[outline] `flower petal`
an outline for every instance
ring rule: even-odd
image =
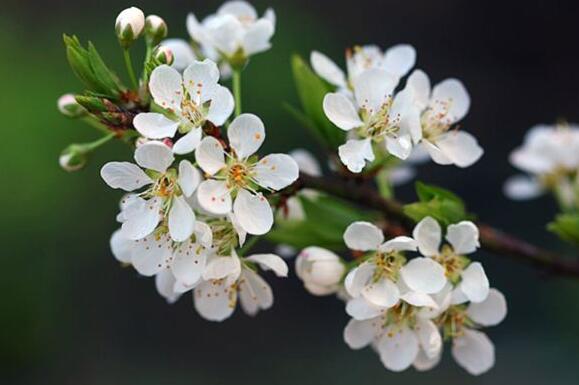
[[[211,100],[208,111],[206,116],[207,120],[211,121],[214,125],[219,126],[223,125],[231,115],[234,109],[234,100],[232,95],[228,88],[218,85],[209,96]]]
[[[239,284],[239,293],[240,303],[242,308],[246,314],[253,316],[257,314],[259,310],[265,310],[269,308],[273,305],[273,294],[270,286],[261,276],[249,269],[244,269]]]
[[[473,262],[461,273],[461,281],[458,287],[466,296],[470,301],[476,303],[484,301],[487,297],[489,293],[489,282],[482,266],[479,262]]]
[[[270,20],[264,19],[259,19],[248,28],[243,36],[242,44],[245,55],[251,55],[268,50],[271,46],[270,40],[273,35],[275,30],[274,25]]]
[[[297,163],[299,171],[313,176],[322,176],[322,171],[320,165],[316,159],[311,153],[304,149],[297,149],[290,152],[289,154],[294,160]]]
[[[388,72],[397,76],[398,77],[402,77],[406,75],[414,65],[416,61],[416,52],[413,46],[406,44],[399,44],[390,48],[385,52],[382,67],[384,69]]]
[[[100,173],[103,180],[111,187],[115,189],[119,188],[125,191],[132,191],[140,188],[146,185],[153,183],[153,181],[143,170],[133,163],[127,162],[109,162],[103,166]]]
[[[164,108],[177,111],[180,110],[183,95],[182,82],[182,78],[178,71],[166,65],[162,65],[155,68],[151,74],[149,85],[149,89],[156,104]]]
[[[379,322],[378,320],[372,319],[360,321],[351,318],[344,330],[343,334],[344,340],[351,349],[361,349],[372,343],[372,342],[376,336],[376,328],[375,324]]]
[[[463,335],[454,339],[452,349],[452,354],[456,362],[468,372],[472,375],[478,375],[482,374],[490,369],[494,366],[495,358],[494,345],[484,333],[475,330],[465,329]]]
[[[208,280],[219,280],[230,277],[230,281],[234,281],[238,278],[241,273],[241,263],[238,257],[235,254],[234,256],[216,257],[210,260],[207,264],[205,269],[202,274],[203,279]]]
[[[201,179],[201,175],[198,169],[193,166],[190,161],[186,160],[182,160],[179,164],[179,171],[178,180],[179,186],[186,197],[190,197],[198,186]]]
[[[372,162],[375,158],[372,147],[371,141],[368,137],[367,139],[359,140],[350,139],[343,145],[339,146],[338,153],[341,161],[352,173],[360,173],[366,164],[366,160]]]
[[[194,286],[201,278],[206,265],[206,253],[203,247],[195,243],[189,242],[184,242],[178,246],[173,254],[173,262],[171,265],[171,270],[177,280],[186,286]]]
[[[287,277],[288,271],[288,267],[285,261],[280,257],[274,254],[254,254],[244,259],[250,261],[256,263],[264,270],[271,270],[279,277]]]
[[[220,281],[209,281],[203,282],[195,288],[194,295],[194,305],[199,314],[206,319],[212,321],[222,321],[230,317],[234,312],[237,299],[237,294],[234,288],[230,287],[225,280]]]
[[[186,40],[182,39],[174,38],[162,40],[161,46],[169,49],[172,53],[174,58],[171,67],[175,69],[180,72],[182,71],[193,62],[196,60],[196,56],[190,44]]]
[[[375,269],[375,265],[365,262],[353,269],[347,274],[344,284],[345,288],[349,294],[353,297],[358,297],[363,289],[373,276]]]
[[[358,250],[362,251],[377,250],[380,245],[384,240],[384,236],[381,230],[373,224],[369,222],[358,221],[349,225],[345,231],[343,236],[345,244],[352,250]]]
[[[480,246],[479,239],[479,231],[476,225],[469,221],[462,221],[458,223],[449,225],[447,229],[446,240],[452,245],[455,252],[460,255],[473,253]]]
[[[226,182],[214,180],[205,180],[198,186],[197,195],[198,201],[202,208],[214,214],[226,214],[230,212],[232,207],[232,201],[230,193],[227,187]]]
[[[190,132],[178,139],[173,146],[173,153],[180,155],[188,154],[194,151],[200,143],[202,134],[202,130],[199,128],[193,128]]]
[[[137,148],[134,155],[135,160],[140,167],[164,173],[170,166],[174,160],[174,156],[170,148],[160,142],[151,141],[144,144]]]
[[[411,139],[409,135],[402,135],[396,138],[387,136],[385,142],[387,151],[392,155],[398,158],[403,160],[407,158],[410,154],[412,150],[412,143]]]
[[[424,351],[421,348],[413,364],[414,368],[418,371],[426,371],[430,370],[436,366],[441,361],[442,353],[432,358],[427,357]]]
[[[161,219],[161,210],[163,202],[163,198],[156,197],[146,201],[146,203],[137,207],[126,215],[126,219],[122,224],[122,231],[124,236],[132,240],[138,240],[147,236],[153,232]]]
[[[373,305],[368,302],[363,297],[360,297],[349,300],[346,305],[346,313],[355,319],[360,321],[374,318],[382,314],[383,310],[382,308]]]
[[[268,201],[262,194],[253,194],[244,189],[240,189],[233,205],[233,211],[241,227],[250,234],[257,235],[261,235],[267,233],[271,228],[273,224],[273,213]]]
[[[197,148],[195,154],[196,160],[200,168],[206,173],[210,175],[213,175],[226,166],[225,161],[225,154],[221,143],[215,138],[211,136],[206,136],[201,142]]]
[[[400,273],[406,284],[411,290],[428,294],[433,294],[439,292],[446,285],[445,269],[437,262],[430,258],[419,257],[411,260],[401,268]]]
[[[437,221],[431,217],[424,217],[415,227],[413,231],[413,238],[417,241],[419,250],[422,255],[429,257],[431,257],[439,254],[439,248],[440,246],[442,233],[441,228]]]
[[[171,271],[167,269],[164,269],[155,275],[155,286],[158,292],[167,302],[171,304],[177,301],[180,296],[180,293],[176,293],[174,289],[176,281]]]
[[[364,287],[361,292],[362,296],[371,304],[384,308],[389,308],[397,304],[400,298],[400,293],[397,285],[390,280],[385,278],[379,280],[376,282],[371,282]]]
[[[417,107],[420,111],[424,110],[427,106],[429,101],[431,89],[430,81],[428,75],[421,70],[414,70],[407,80],[405,89],[412,91],[414,101]]]
[[[382,69],[375,68],[364,71],[354,80],[354,92],[357,103],[359,107],[365,109],[368,113],[372,114],[376,113],[383,104],[392,94],[398,82],[398,78],[395,76]]]
[[[526,200],[535,198],[543,194],[545,190],[540,183],[536,179],[523,175],[516,175],[507,179],[503,187],[504,194],[511,199],[516,200]]]
[[[227,134],[231,148],[234,149],[238,159],[244,159],[254,154],[259,149],[263,142],[265,137],[265,130],[264,125],[260,118],[253,114],[246,113],[240,115],[233,120],[228,129]]]
[[[147,138],[153,139],[172,138],[175,134],[179,125],[179,123],[172,120],[159,113],[138,113],[133,120],[133,124],[136,130],[142,135]]]
[[[446,79],[438,84],[433,88],[430,106],[433,110],[433,114],[443,114],[448,121],[448,123],[454,123],[462,119],[468,112],[470,105],[470,99],[469,95],[461,81],[454,79]]]
[[[478,143],[475,137],[468,133],[463,131],[453,131],[444,134],[436,140],[436,145],[444,155],[456,165],[463,168],[468,167],[478,161],[484,152]]]
[[[439,329],[433,322],[429,320],[425,320],[418,317],[416,325],[414,329],[420,345],[420,346],[428,358],[433,358],[437,357],[441,354],[443,341]]]
[[[125,237],[121,229],[117,229],[112,235],[110,240],[110,244],[111,250],[114,256],[119,262],[124,263],[131,263],[131,258],[132,250],[135,245],[135,241],[129,239]]]
[[[335,125],[343,130],[347,131],[359,127],[363,125],[363,123],[359,116],[355,106],[349,98],[340,93],[327,93],[323,100],[323,110],[328,119]]]
[[[449,165],[454,163],[446,154],[442,152],[442,150],[434,144],[427,140],[423,140],[422,143],[423,147],[430,156],[435,163],[442,165]]]
[[[152,276],[158,273],[167,267],[172,255],[172,251],[170,247],[170,240],[168,234],[165,234],[159,237],[154,235],[148,236],[143,239],[136,242],[133,251],[131,259],[134,267],[141,275],[148,276]]]
[[[168,228],[172,239],[177,242],[182,242],[189,238],[193,233],[195,222],[195,214],[189,205],[185,200],[183,196],[173,197],[171,209],[170,208],[168,219]]]
[[[294,159],[290,156],[285,154],[270,154],[259,161],[253,168],[255,174],[254,178],[260,186],[278,191],[288,186],[298,178],[299,174],[298,166]]]
[[[340,87],[346,87],[346,81],[344,72],[329,58],[325,55],[317,51],[312,51],[310,57],[310,63],[313,69],[318,75],[331,84]]]
[[[424,307],[431,308],[436,310],[439,306],[437,304],[431,296],[425,293],[421,292],[411,291],[407,291],[409,292],[404,293],[400,298],[407,303],[417,307]]]
[[[417,244],[415,240],[409,237],[405,236],[398,236],[394,238],[387,241],[380,245],[379,250],[384,252],[397,251],[416,251],[417,247]]]
[[[507,304],[504,295],[499,291],[497,289],[491,288],[487,297],[483,302],[470,304],[467,309],[467,314],[470,319],[480,325],[486,327],[498,325],[506,317],[507,311]]]
[[[195,61],[187,67],[183,73],[183,84],[191,98],[197,102],[197,104],[201,104],[209,100],[209,96],[213,93],[219,79],[219,70],[216,63],[206,58],[204,61]]]
[[[418,340],[414,332],[406,326],[399,329],[394,325],[388,327],[377,345],[377,349],[383,364],[387,369],[397,372],[407,369],[414,361],[418,355],[419,347]]]

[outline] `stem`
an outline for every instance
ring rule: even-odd
[[[239,249],[238,254],[239,256],[243,256],[246,253],[251,250],[251,249],[260,239],[260,237],[258,236],[254,236],[247,241],[246,241],[244,245]]]
[[[579,278],[579,260],[568,258],[556,253],[543,249],[528,242],[494,228],[484,223],[478,222],[481,244],[484,249],[493,253],[510,257],[517,260],[532,264],[546,271],[563,276]],[[407,233],[411,233],[416,223],[404,214],[402,204],[392,199],[386,199],[368,185],[357,185],[350,181],[333,178],[315,177],[301,173],[299,178],[290,189],[303,188],[310,188],[325,192],[368,208],[379,211],[388,220],[398,222]],[[385,231],[390,232],[390,225]]]
[[[138,89],[138,84],[133,68],[130,53],[128,48],[123,49],[123,54],[127,72],[128,72],[132,86],[135,90]]]
[[[99,121],[91,115],[90,115],[83,117],[81,120],[90,126],[96,129],[107,136],[111,132],[108,127]]]
[[[116,137],[116,133],[108,133],[108,134],[99,139],[94,141],[94,142],[88,143],[86,144],[86,148],[89,152],[103,145],[109,141],[113,138]]]
[[[235,69],[234,71],[233,69],[232,82],[233,90],[235,102],[235,116],[239,116],[240,115],[242,111],[241,98],[241,70],[237,69]]]

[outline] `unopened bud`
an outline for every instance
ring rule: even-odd
[[[76,171],[82,169],[86,165],[87,161],[87,157],[86,152],[80,145],[72,144],[63,150],[59,158],[59,163],[62,168],[66,171],[71,172]]]
[[[156,15],[148,15],[145,20],[145,37],[149,43],[153,46],[158,44],[167,36],[168,32],[167,24],[165,22],[162,18]]]
[[[64,115],[71,118],[78,118],[83,116],[87,113],[86,109],[77,102],[74,95],[70,94],[65,94],[60,97],[57,102],[58,110]]]
[[[123,48],[127,48],[136,40],[140,37],[143,32],[145,24],[145,17],[143,12],[139,8],[131,7],[120,12],[116,19],[115,30],[120,43]]]
[[[312,246],[301,251],[296,260],[296,272],[298,276],[304,283],[305,288],[311,293],[315,295],[326,295],[334,293],[338,290],[341,279],[345,271],[345,267],[341,260],[337,255],[330,251],[319,247]]]
[[[158,46],[155,50],[153,55],[154,55],[155,60],[162,64],[172,65],[174,58],[173,53],[170,49],[165,46]]]

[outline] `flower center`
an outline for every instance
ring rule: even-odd
[[[436,107],[436,111],[432,109],[428,109],[421,114],[421,124],[423,132],[423,136],[426,140],[433,141],[437,139],[441,135],[449,130],[452,127],[451,120],[449,113],[451,101],[437,101],[434,103],[441,107]]]
[[[400,129],[400,115],[391,116],[390,112],[393,100],[390,95],[386,100],[375,113],[370,109],[363,106],[362,114],[364,118],[365,125],[360,128],[359,135],[366,138],[371,137],[376,142],[381,142],[384,138],[386,136],[396,137]]]
[[[386,252],[377,251],[373,259],[376,266],[373,279],[377,281],[382,278],[388,278],[396,282],[400,268],[405,264],[406,258],[399,252],[392,251]]]
[[[442,327],[444,338],[446,340],[462,336],[465,327],[473,326],[473,322],[468,318],[465,305],[456,305],[450,307],[434,321],[437,324]]]
[[[198,127],[202,126],[205,121],[204,107],[199,105],[189,98],[184,98],[181,104],[182,115],[194,126],[192,127]]]
[[[456,254],[453,248],[449,245],[444,245],[439,255],[432,258],[442,265],[445,269],[445,274],[448,279],[453,282],[457,282],[460,278],[460,274],[468,262],[467,258]]]
[[[235,187],[240,188],[246,187],[250,178],[250,169],[247,164],[242,163],[238,162],[239,163],[234,163],[230,165],[227,173],[227,185],[231,188]]]
[[[208,219],[206,223],[210,226],[213,236],[213,247],[216,248],[217,255],[229,255],[232,249],[239,246],[238,237],[237,233],[233,225],[229,220],[223,219]]]

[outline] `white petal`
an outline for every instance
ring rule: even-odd
[[[134,155],[135,160],[140,167],[164,173],[174,160],[172,150],[163,143],[151,141],[144,144],[137,148]]]
[[[463,84],[458,79],[446,79],[435,86],[432,91],[431,106],[434,114],[442,113],[446,113],[446,118],[452,123],[459,121],[467,114],[470,106],[470,97]]]
[[[244,33],[245,29],[241,22],[235,17],[232,15],[223,15],[223,16],[212,18],[208,23],[204,23],[206,28],[205,27],[206,36],[213,46],[227,56],[232,56],[239,48],[240,41]]]
[[[209,96],[211,100],[208,112],[206,118],[214,124],[214,125],[219,126],[223,125],[231,115],[234,109],[234,100],[230,90],[225,87],[219,85],[215,89]]]
[[[338,152],[340,159],[344,165],[346,165],[349,170],[354,173],[360,173],[366,164],[366,160],[371,162],[375,159],[372,147],[371,140],[368,138],[361,140],[356,140],[352,139],[347,141],[346,144],[339,146]]]
[[[140,188],[146,185],[153,183],[152,179],[140,168],[135,164],[128,162],[109,162],[102,167],[100,174],[104,181],[111,187],[117,189],[119,188],[126,191],[132,191]]]
[[[363,124],[354,105],[350,99],[340,93],[327,93],[323,100],[323,109],[328,119],[339,128],[346,131],[362,126]]]
[[[162,65],[153,69],[149,83],[149,89],[153,97],[156,104],[167,109],[180,110],[180,107],[183,95],[182,82],[182,78],[178,71],[166,65]]]
[[[441,151],[441,149],[434,144],[427,140],[423,140],[421,143],[434,162],[441,165],[449,165],[454,163],[446,154]]]
[[[397,251],[416,251],[417,247],[417,244],[415,240],[409,237],[405,236],[398,236],[392,239],[391,239],[380,245],[379,250],[384,252]]]
[[[387,176],[389,181],[394,187],[403,185],[410,182],[415,178],[417,173],[415,169],[412,167],[402,165],[394,167]]]
[[[121,229],[117,229],[112,235],[110,240],[110,244],[111,250],[114,256],[119,262],[124,263],[131,263],[131,258],[132,250],[135,245],[134,241],[129,239],[124,236]]]
[[[360,349],[365,347],[371,343],[376,336],[376,328],[375,324],[380,322],[380,320],[372,319],[360,321],[351,318],[344,330],[343,334],[344,340],[351,349]]]
[[[378,343],[377,348],[382,362],[387,369],[397,372],[407,369],[414,361],[418,355],[419,347],[418,340],[414,332],[405,326],[399,329],[395,326],[389,326]]]
[[[464,293],[461,289],[459,285],[458,288],[457,286],[451,293],[451,297],[450,301],[451,305],[458,305],[463,304],[470,301],[469,300],[469,299]]]
[[[242,20],[246,20],[249,22],[255,21],[257,17],[257,13],[255,9],[251,4],[246,1],[240,0],[236,0],[232,1],[228,1],[222,4],[217,11],[217,15],[232,15]]]
[[[158,292],[161,296],[165,298],[168,303],[175,303],[181,294],[175,292],[173,288],[174,288],[176,282],[174,277],[171,271],[167,269],[164,269],[155,275],[155,285]]]
[[[152,233],[161,219],[161,213],[160,213],[163,202],[162,198],[156,197],[146,201],[146,203],[129,214],[122,226],[123,235],[128,238],[133,240],[137,240],[145,237]]]
[[[138,113],[133,120],[133,124],[136,130],[142,135],[147,138],[153,139],[172,138],[175,134],[179,125],[179,123],[169,119],[162,114],[158,113]]]
[[[271,154],[261,159],[254,167],[253,170],[255,174],[254,178],[260,186],[278,191],[288,186],[298,178],[299,174],[298,166],[294,159],[290,156],[285,154]]]
[[[258,20],[249,27],[244,34],[242,43],[245,55],[251,55],[265,51],[271,47],[270,40],[274,33],[274,24],[269,20],[262,19]]]
[[[419,257],[411,260],[401,268],[400,273],[405,282],[411,290],[429,294],[433,294],[439,292],[446,285],[445,269],[437,262],[429,258]]]
[[[183,74],[183,84],[188,93],[193,100],[199,100],[199,103],[203,103],[209,99],[208,96],[212,94],[217,84],[219,77],[219,70],[214,62],[206,58],[204,61],[196,61],[194,62],[186,68]]]
[[[203,279],[208,280],[218,280],[226,278],[231,278],[230,281],[235,281],[239,276],[241,272],[241,263],[238,256],[216,257],[210,260],[207,264],[205,269],[202,274]]]
[[[544,189],[540,183],[536,179],[529,177],[525,175],[516,175],[509,178],[505,183],[503,187],[504,194],[508,197],[514,200],[524,200],[536,198],[544,193]]]
[[[390,280],[384,278],[366,285],[361,292],[362,296],[370,303],[376,306],[385,308],[389,308],[397,304],[400,298],[400,293],[397,285]]]
[[[452,354],[456,362],[468,372],[472,375],[480,375],[492,368],[494,365],[495,360],[494,345],[484,333],[475,330],[465,329],[463,335],[454,339],[452,349]]]
[[[446,239],[453,247],[456,254],[469,254],[474,252],[480,246],[479,239],[479,232],[477,226],[473,223],[469,221],[463,221],[456,224],[449,225],[447,229]]]
[[[231,147],[235,152],[238,159],[244,159],[254,154],[259,149],[263,142],[265,137],[265,130],[264,125],[260,118],[253,114],[245,113],[235,118],[228,128],[227,134]]]
[[[265,310],[269,308],[273,305],[273,294],[270,286],[265,280],[256,273],[248,269],[244,269],[239,284],[239,293],[240,303],[245,313],[252,316],[256,315],[259,310]]]
[[[189,205],[185,200],[183,196],[173,197],[172,207],[169,212],[168,223],[169,232],[173,240],[177,242],[182,242],[189,238],[193,233],[195,221],[195,214]]]
[[[199,203],[202,207],[204,209],[214,214],[226,214],[230,212],[232,207],[232,202],[230,193],[227,187],[226,182],[214,180],[205,180],[199,186],[197,192],[197,196]]]
[[[253,194],[244,189],[240,189],[233,205],[233,211],[241,227],[250,234],[257,235],[261,235],[267,233],[271,228],[273,224],[273,213],[268,201],[262,194]]]
[[[412,143],[411,139],[409,135],[402,135],[394,139],[393,137],[387,136],[385,142],[387,151],[391,154],[398,158],[403,160],[407,158],[410,154],[412,150]]]
[[[430,370],[436,366],[441,361],[442,353],[432,358],[427,357],[423,350],[421,348],[413,364],[414,368],[418,371],[426,371]]]
[[[312,51],[310,57],[310,62],[313,69],[318,75],[330,83],[336,86],[341,87],[346,87],[346,81],[344,72],[330,59],[325,55],[317,51]]]
[[[193,128],[192,130],[182,137],[177,140],[174,144],[172,149],[174,154],[183,155],[188,154],[194,151],[198,146],[201,140],[202,132],[201,128]]]
[[[161,41],[161,46],[168,48],[172,53],[174,58],[171,67],[175,68],[179,72],[183,71],[186,67],[196,60],[196,56],[191,46],[188,42],[183,39],[172,38]]]
[[[287,277],[288,271],[288,267],[285,261],[280,257],[274,254],[254,254],[244,259],[256,263],[263,269],[266,270],[271,270],[279,277]]]
[[[359,107],[364,109],[371,114],[376,113],[381,106],[393,92],[396,86],[398,81],[397,77],[381,69],[374,68],[366,71],[361,74],[355,79],[354,86],[354,92],[357,103]]]
[[[368,303],[364,298],[360,297],[349,300],[346,305],[346,313],[352,317],[357,320],[366,320],[374,318],[382,314],[383,309]]]
[[[469,300],[476,303],[484,301],[487,297],[489,292],[489,282],[482,266],[479,262],[473,262],[461,273],[461,281],[459,285],[460,290],[464,293]]]
[[[417,323],[414,329],[420,345],[427,357],[432,358],[438,357],[441,353],[443,341],[440,333],[437,326],[433,322],[429,320],[424,320],[417,317]]]
[[[228,212],[228,217],[233,226],[233,227],[237,234],[239,245],[239,246],[243,246],[245,242],[247,234],[247,231],[243,229],[234,213],[230,212],[229,214]]]
[[[294,159],[298,166],[299,171],[314,176],[321,176],[322,172],[321,168],[318,162],[314,156],[308,151],[304,149],[297,149],[290,152],[289,155]]]
[[[468,167],[478,161],[484,152],[482,148],[479,145],[475,137],[468,133],[463,131],[453,131],[447,133],[436,139],[436,145],[444,155],[456,165],[463,168]]]
[[[436,310],[438,307],[438,305],[431,296],[422,292],[410,291],[404,293],[400,298],[404,301],[414,306],[419,307],[426,307],[431,308]]]
[[[193,286],[199,281],[206,266],[206,254],[204,248],[195,243],[185,242],[178,246],[173,255],[173,262],[171,265],[171,270],[177,280],[186,286]]]
[[[500,323],[506,317],[507,311],[507,304],[504,295],[499,291],[497,289],[491,288],[487,297],[483,302],[470,304],[467,309],[467,314],[470,319],[480,325],[485,327],[494,326]]]
[[[194,232],[196,238],[196,242],[205,247],[210,248],[212,244],[213,238],[211,227],[205,223],[200,221],[195,221]]]
[[[347,291],[352,297],[358,297],[365,285],[369,282],[373,275],[375,270],[375,265],[366,262],[351,270],[346,276],[344,284]]]
[[[424,217],[415,227],[413,231],[413,237],[417,242],[420,253],[425,256],[430,257],[438,255],[440,246],[442,233],[441,228],[437,221],[431,217]]]
[[[222,321],[231,316],[235,308],[237,297],[236,290],[228,286],[225,280],[221,281],[209,281],[203,282],[195,288],[194,295],[194,305],[199,314],[206,319],[212,321]]]
[[[206,136],[201,142],[197,148],[195,154],[196,160],[200,168],[206,173],[210,175],[213,175],[226,166],[225,161],[225,155],[221,143],[215,138],[211,136]]]
[[[172,251],[170,248],[170,241],[168,235],[163,235],[159,237],[151,235],[135,243],[131,259],[134,267],[141,275],[148,276],[152,276],[160,272],[161,270],[166,268],[172,256]]]
[[[430,97],[431,87],[429,78],[427,74],[421,70],[414,70],[407,80],[406,88],[412,91],[415,103],[420,111],[427,107],[428,102]]]
[[[193,193],[199,184],[201,179],[201,175],[198,169],[193,166],[190,161],[186,160],[182,160],[179,164],[179,171],[178,180],[179,186],[186,197],[190,197]]]
[[[358,250],[362,251],[377,250],[380,245],[384,240],[384,236],[381,230],[373,224],[368,222],[358,221],[349,225],[345,231],[343,236],[345,244],[352,250]]]
[[[382,68],[391,73],[399,77],[402,77],[407,74],[414,65],[416,61],[416,50],[410,45],[404,44],[400,44],[390,48],[385,52],[383,61]]]

